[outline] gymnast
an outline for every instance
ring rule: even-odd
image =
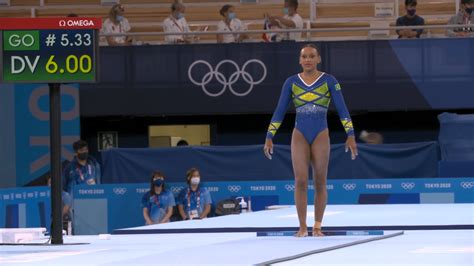
[[[324,236],[321,230],[321,226],[327,201],[327,190],[326,186],[330,148],[329,132],[327,126],[327,112],[331,99],[333,100],[347,136],[345,147],[346,152],[351,151],[351,157],[353,161],[358,154],[351,117],[344,102],[340,84],[332,75],[319,71],[316,66],[322,61],[319,50],[315,45],[307,44],[301,49],[299,62],[304,72],[289,77],[284,83],[278,104],[271,120],[266,137],[264,148],[264,153],[267,158],[272,160],[273,148],[273,138],[282,122],[291,99],[296,107],[296,119],[291,141],[291,156],[295,181],[295,199],[299,223],[299,230],[295,236],[300,237],[309,236],[306,221],[307,209],[308,168],[311,162],[313,173],[313,181],[316,192],[314,200],[315,204],[314,214],[315,220],[313,228],[313,236]]]

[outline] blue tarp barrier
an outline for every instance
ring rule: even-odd
[[[181,182],[185,180],[185,172],[192,167],[199,167],[203,181],[243,181],[266,180],[284,180],[293,179],[290,150],[290,145],[275,145],[273,160],[269,160],[264,157],[261,145],[252,145],[248,146],[228,146],[184,147],[149,149],[111,149],[102,153],[103,171],[103,183],[127,183],[148,182],[152,171],[157,170],[164,172],[170,182]],[[418,143],[374,145],[359,144],[359,156],[354,162],[350,158],[350,154],[344,152],[344,144],[336,144],[331,146],[331,154],[328,179],[383,178],[426,177],[438,177],[438,163],[439,157],[438,146],[436,142],[421,142]]]
[[[445,161],[474,161],[474,118],[474,114],[470,114],[460,115],[452,113],[443,113],[438,116],[440,124],[439,142],[441,151],[441,158]],[[473,163],[473,169],[474,167],[474,162]]]
[[[472,161],[440,161],[439,164],[439,176],[442,177],[474,177],[474,160]]]

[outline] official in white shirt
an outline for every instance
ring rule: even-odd
[[[301,16],[297,12],[298,4],[298,0],[285,0],[284,8],[283,10],[284,16],[272,16],[267,14],[265,15],[269,20],[272,26],[275,26],[282,29],[303,29],[304,24]],[[302,39],[302,32],[292,32],[290,33],[285,33],[281,34],[281,39],[286,40],[294,40],[298,41]]]
[[[247,29],[246,25],[242,23],[242,21],[237,18],[236,15],[234,6],[226,4],[221,8],[220,13],[224,18],[217,24],[217,31],[225,31],[231,34],[217,34],[217,43],[233,43],[240,42],[249,37],[245,34],[238,34],[232,33],[238,31],[246,31]]]
[[[164,32],[171,33],[177,33],[190,32],[189,26],[184,16],[185,8],[183,4],[175,2],[171,7],[171,15],[163,21],[163,28]],[[193,39],[193,37],[189,35],[166,35],[164,40],[168,43],[190,43]]]
[[[131,27],[128,20],[124,16],[125,9],[122,5],[116,4],[110,9],[109,13],[109,17],[103,22],[102,29],[102,33],[126,33],[130,31]],[[106,36],[107,43],[111,46],[120,46],[131,45],[133,40],[131,36]]]

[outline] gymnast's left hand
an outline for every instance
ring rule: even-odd
[[[351,159],[354,160],[355,160],[358,155],[357,145],[354,136],[348,136],[348,137],[345,144],[345,152],[351,151]]]
[[[265,142],[264,149],[264,153],[267,158],[271,160],[272,159],[273,149],[273,144],[272,139],[266,139]]]

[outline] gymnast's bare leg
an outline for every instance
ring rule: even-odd
[[[311,162],[313,170],[313,179],[315,191],[314,198],[314,212],[315,222],[313,226],[313,236],[324,236],[321,230],[321,225],[323,218],[327,202],[328,197],[326,183],[327,185],[327,179],[328,167],[330,151],[330,143],[328,129],[323,130],[325,131],[320,132],[315,140],[311,146]]]
[[[303,135],[296,127],[293,131],[291,143],[291,155],[292,161],[295,180],[295,196],[294,194],[299,224],[299,230],[296,234],[297,237],[304,237],[308,235],[308,231],[306,222],[307,212],[307,200],[308,178],[308,172],[310,161],[310,147]]]

